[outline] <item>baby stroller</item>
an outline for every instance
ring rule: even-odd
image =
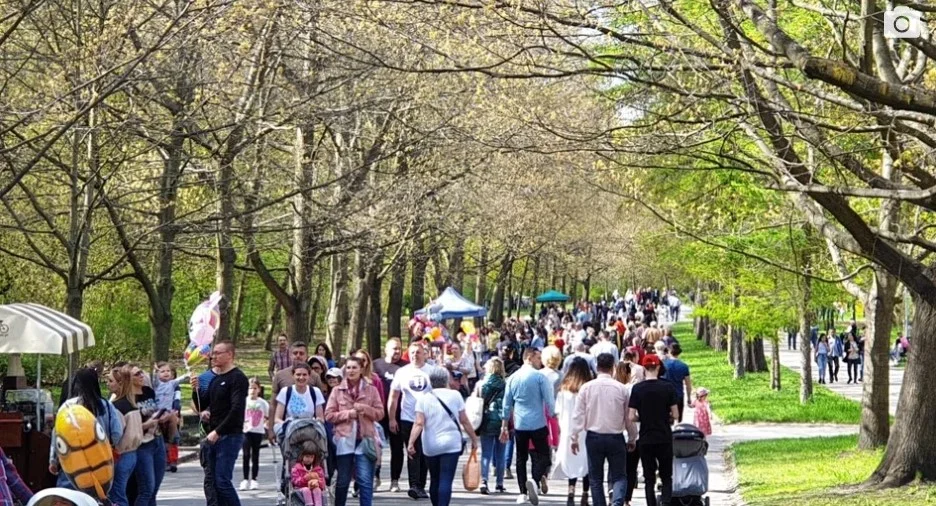
[[[312,419],[296,419],[285,424],[284,434],[280,441],[280,447],[282,454],[282,466],[280,474],[281,483],[285,483],[285,488],[286,505],[291,506],[306,506],[302,496],[298,491],[293,488],[289,475],[290,471],[305,451],[312,450],[318,457],[327,474],[326,464],[328,452],[327,436],[325,426],[321,421]],[[323,506],[327,506],[328,495],[326,492],[323,496]]]
[[[709,448],[704,433],[692,424],[684,423],[675,426],[672,432],[674,457],[673,468],[672,504],[680,506],[709,506],[709,497],[702,497],[708,492],[709,472],[705,457]],[[658,504],[662,498],[658,496]]]

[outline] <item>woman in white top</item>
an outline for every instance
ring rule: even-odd
[[[280,389],[276,397],[277,403],[274,419],[274,428],[276,433],[280,434],[286,421],[297,419],[313,419],[324,420],[324,410],[325,398],[318,388],[309,386],[311,369],[306,363],[299,363],[293,366],[293,378],[296,384]]]
[[[459,458],[462,453],[462,437],[458,422],[471,439],[471,447],[474,452],[478,446],[478,438],[465,412],[464,400],[459,392],[449,388],[450,372],[444,368],[434,367],[428,373],[432,390],[418,398],[416,405],[416,418],[408,444],[408,452],[411,457],[416,454],[416,440],[421,436],[422,449],[427,461],[431,478],[429,494],[433,506],[449,506],[452,493],[452,484],[455,476]]]
[[[556,456],[556,463],[553,468],[551,479],[567,479],[569,484],[567,505],[573,506],[574,502],[576,482],[580,477],[583,481],[583,493],[582,504],[588,504],[589,481],[588,476],[588,457],[583,445],[575,455],[571,450],[571,429],[579,390],[587,382],[593,379],[591,368],[585,359],[576,356],[571,362],[561,385],[556,401],[556,412],[559,420],[560,438]],[[578,436],[581,441],[585,436],[584,431]]]

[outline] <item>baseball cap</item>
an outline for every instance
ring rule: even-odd
[[[647,354],[641,361],[641,365],[644,367],[653,366],[657,367],[661,365],[661,362],[659,358],[656,354]]]
[[[336,367],[334,367],[327,370],[325,377],[335,377],[341,379],[343,379],[343,373],[341,369]]]

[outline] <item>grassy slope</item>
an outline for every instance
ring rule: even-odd
[[[750,373],[740,380],[733,380],[733,367],[727,362],[725,353],[715,351],[707,347],[692,334],[691,323],[682,323],[675,327],[674,332],[683,349],[682,359],[690,366],[694,388],[704,386],[711,391],[709,398],[713,411],[725,423],[759,422],[800,423],[829,423],[858,424],[860,417],[860,404],[834,393],[816,384],[813,401],[805,405],[799,404],[799,375],[783,366],[781,381],[783,388],[779,392],[771,390],[769,373]]]
[[[859,484],[871,474],[881,458],[882,451],[856,451],[856,435],[825,438],[771,440],[736,444],[731,450],[737,470],[739,484],[744,500],[751,506],[869,506],[873,505],[902,506],[930,504],[936,505],[936,487],[911,486],[900,489],[868,492],[845,487]]]

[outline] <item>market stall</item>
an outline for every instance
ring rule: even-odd
[[[0,446],[13,461],[23,478],[34,491],[49,486],[48,461],[51,429],[55,414],[55,406],[49,391],[41,389],[42,355],[55,355],[70,354],[94,345],[94,335],[89,326],[65,314],[38,304],[26,303],[0,305],[0,352],[9,356],[8,366],[0,394]],[[38,354],[36,388],[27,388],[25,377],[20,358],[22,354]]]

